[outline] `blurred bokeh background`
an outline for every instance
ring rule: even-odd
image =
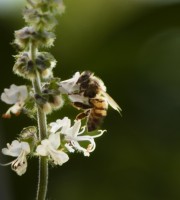
[[[180,64],[180,0],[75,0],[64,0],[66,11],[59,19],[59,24],[56,30],[57,38],[55,45],[51,50],[58,62],[55,74],[65,80],[77,71],[90,70],[103,79],[108,89],[108,93],[118,102],[123,111],[123,118],[110,108],[108,115],[103,124],[103,128],[109,130],[104,136],[97,139],[97,149],[88,159],[81,154],[71,155],[70,161],[61,167],[50,169],[50,174],[48,196],[48,200],[100,200],[118,199],[125,200],[180,200]],[[15,52],[10,44],[13,39],[13,32],[24,26],[21,12],[25,0],[0,0],[0,91],[14,83],[18,85],[24,84],[24,80],[15,76],[12,72]],[[31,200],[35,197],[37,181],[37,160],[31,159],[29,163],[27,173],[20,178],[8,167],[0,169],[0,200]],[[14,139],[24,126],[31,125],[35,123],[22,115],[8,120],[0,119],[0,144],[1,148]],[[74,109],[66,106],[59,112],[54,113],[48,120],[50,122],[67,115],[74,117],[78,112]],[[1,115],[9,107],[1,102],[0,107]],[[0,162],[7,162],[7,157],[0,155]]]

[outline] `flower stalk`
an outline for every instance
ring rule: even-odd
[[[39,157],[39,169],[38,174],[39,172],[38,177],[38,186],[37,191],[36,200],[45,200],[46,198],[48,183],[48,161],[46,157]]]
[[[45,200],[47,192],[48,182],[48,161],[46,157],[39,157],[39,161],[38,178],[38,186],[37,191],[36,200]],[[38,132],[38,140],[40,141],[45,138],[47,137],[47,125],[46,114],[41,107],[37,104],[37,114]],[[36,48],[34,44],[32,43],[30,43],[30,57],[33,63],[34,63],[35,72],[35,77],[32,81],[32,83],[35,94],[41,94],[41,89],[42,91],[41,84],[41,80],[35,64],[36,54]]]

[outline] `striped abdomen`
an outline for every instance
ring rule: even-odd
[[[90,99],[89,102],[92,107],[89,114],[87,121],[87,125],[88,131],[93,131],[97,129],[102,122],[102,121],[107,114],[108,104],[104,98],[100,98],[98,99]]]

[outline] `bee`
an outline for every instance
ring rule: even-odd
[[[107,114],[108,107],[109,105],[114,109],[120,113],[121,109],[117,103],[106,93],[106,88],[102,80],[94,75],[91,71],[85,71],[80,74],[80,76],[76,83],[79,87],[78,93],[77,91],[75,95],[79,95],[80,99],[79,101],[74,101],[73,104],[77,109],[81,109],[84,110],[83,112],[78,114],[75,119],[80,119],[87,118],[87,130],[90,132],[96,130],[102,122],[104,118]]]

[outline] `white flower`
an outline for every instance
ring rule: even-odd
[[[84,104],[89,105],[89,98],[87,97],[85,97],[81,94],[69,94],[68,96],[71,102],[80,102]]]
[[[78,79],[79,79],[81,74],[78,72],[76,72],[73,76],[73,77],[64,81],[61,81],[59,85],[60,85],[59,89],[62,94],[67,94],[71,102],[80,102],[88,105],[89,103],[89,98],[85,97],[83,96],[85,95],[80,94],[80,88],[78,84],[77,83]]]
[[[67,80],[63,81],[60,82],[60,87],[59,89],[61,93],[66,94],[71,94],[78,90],[79,90],[79,86],[76,84],[80,76],[80,73],[78,72],[76,72],[73,77]]]
[[[71,122],[69,118],[66,117],[61,120],[60,119],[50,124],[51,127],[50,132],[55,133],[62,134],[64,135],[64,139],[67,143],[65,145],[66,149],[70,152],[72,153],[76,150],[84,153],[84,156],[89,156],[90,154],[90,152],[94,151],[94,150],[96,146],[94,139],[94,138],[99,137],[105,132],[99,129],[100,133],[100,134],[93,136],[86,135],[82,135],[83,132],[84,134],[85,128],[84,126],[81,131],[81,120],[75,120],[75,122],[73,126],[71,126]],[[82,147],[79,143],[79,142],[83,142],[81,141],[85,141],[89,142],[87,148]]]
[[[4,93],[2,93],[1,98],[1,100],[8,104],[14,104],[18,102],[22,102],[26,99],[28,94],[27,87],[25,85],[19,86],[17,86],[13,84],[10,87],[10,89],[4,89]]]
[[[74,153],[75,151],[75,150],[70,143],[66,143],[65,146],[67,150],[71,153]]]
[[[59,133],[51,133],[48,139],[46,139],[42,140],[40,145],[38,145],[36,150],[37,154],[37,155],[42,156],[47,156],[52,159],[55,165],[61,165],[69,160],[69,159],[68,155],[64,152],[58,149],[60,146],[60,137]]]
[[[96,145],[94,139],[95,138],[99,137],[103,134],[105,130],[99,130],[100,134],[92,136],[86,135],[82,135],[83,132],[84,134],[85,128],[86,127],[82,127],[82,129],[80,132],[81,126],[81,120],[75,120],[75,122],[73,126],[68,129],[66,129],[66,132],[61,133],[64,134],[65,138],[65,140],[69,142],[69,144],[67,145],[65,145],[68,151],[72,152],[71,146],[76,150],[82,152],[83,152],[84,156],[89,156],[91,152],[93,152],[95,149]],[[85,141],[89,142],[87,148],[82,147],[79,143],[79,142],[83,142],[81,141]]]
[[[66,131],[66,129],[70,127],[71,123],[70,119],[68,117],[64,117],[61,121],[61,119],[56,120],[56,122],[54,122],[50,123],[51,128],[50,131],[51,133],[55,133],[59,130],[61,129],[61,133]]]
[[[10,107],[4,115],[4,117],[11,117],[11,113],[18,114],[20,113],[21,109],[22,109],[26,99],[28,96],[28,91],[26,86],[25,85],[17,86],[13,84],[12,84],[9,89],[4,89],[4,93],[1,94],[1,100],[8,104],[14,104],[14,105]]]
[[[16,140],[14,140],[11,144],[11,146],[8,142],[7,147],[8,148],[4,148],[3,147],[2,152],[4,155],[8,155],[13,157],[17,157],[17,158],[9,163],[5,164],[1,164],[1,165],[6,166],[11,164],[12,171],[13,169],[19,176],[23,175],[26,171],[27,167],[27,160],[26,156],[30,153],[30,147],[28,143],[26,142],[20,142]]]

